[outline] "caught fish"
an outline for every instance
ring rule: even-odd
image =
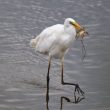
[[[78,37],[83,38],[86,36],[90,34],[86,31],[84,27],[83,28],[77,31],[77,38],[80,38]]]

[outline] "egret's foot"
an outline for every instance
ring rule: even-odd
[[[78,84],[75,84],[75,88],[74,95],[77,91],[79,95],[80,93],[83,97],[84,95],[84,93],[81,89]]]

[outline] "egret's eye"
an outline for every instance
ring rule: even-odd
[[[71,20],[69,23],[74,26],[74,24]]]
[[[74,24],[70,21],[69,23],[72,25]]]

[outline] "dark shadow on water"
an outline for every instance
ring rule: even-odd
[[[73,104],[77,104],[86,98],[83,96],[76,96],[74,93],[74,97],[75,98],[71,99],[65,96],[61,96],[60,99],[60,109],[58,110],[63,110],[64,103],[62,102],[67,101],[65,102]],[[49,105],[48,104],[50,103],[46,102],[46,110],[49,110]]]

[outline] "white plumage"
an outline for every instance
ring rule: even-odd
[[[74,26],[71,24],[70,23],[70,22],[75,23],[76,23],[73,19],[69,18],[67,18],[64,23],[64,25],[62,24],[57,24],[49,27],[43,30],[36,38],[31,40],[30,45],[35,48],[35,50],[43,54],[48,54],[50,56],[57,58],[63,58],[64,55],[68,49],[75,39],[76,34],[76,30]]]

